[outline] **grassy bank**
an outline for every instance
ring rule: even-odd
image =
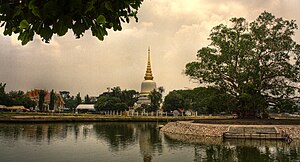
[[[300,125],[300,118],[286,118],[288,117],[265,120],[258,119],[254,120],[248,119],[235,119],[231,116],[196,116],[198,117],[180,116],[176,117],[170,116],[124,116],[110,115],[88,114],[62,113],[50,113],[28,112],[23,112],[19,113],[13,112],[0,112],[0,122],[13,123],[36,122],[160,122],[183,121],[193,121],[197,123],[216,124],[228,124],[233,125],[237,124],[246,125]]]
[[[0,122],[13,123],[35,122],[161,122],[180,121],[178,120],[183,121],[199,119],[198,117],[183,117],[161,116],[119,116],[92,114],[84,114],[62,113],[43,113],[29,112],[27,113],[0,113]]]

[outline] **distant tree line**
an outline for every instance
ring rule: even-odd
[[[11,106],[24,106],[26,108],[31,108],[36,106],[36,103],[29,98],[23,91],[11,91],[8,93],[5,92],[5,88],[6,84],[4,83],[0,83],[0,105]]]
[[[200,114],[217,114],[224,113],[228,114],[232,113],[236,113],[239,109],[236,100],[229,95],[225,90],[219,87],[211,86],[206,87],[199,87],[189,90],[175,90],[170,92],[165,98],[162,107],[164,111],[171,112],[177,110],[183,111],[188,110],[196,111]],[[284,102],[280,102],[274,106],[269,107],[268,110],[269,112],[278,113],[293,113],[299,111],[299,107],[297,101],[286,101]]]

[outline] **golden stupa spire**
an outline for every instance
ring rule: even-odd
[[[150,47],[148,47],[148,60],[146,72],[144,79],[147,80],[153,80],[152,72],[151,68],[150,57]]]

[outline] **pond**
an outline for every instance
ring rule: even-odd
[[[240,140],[224,141],[220,138],[210,138],[187,136],[172,134],[165,134],[156,129],[157,123],[141,122],[134,122],[130,123],[120,122],[104,122],[100,123],[55,123],[33,124],[0,124],[0,162],[12,161],[33,162],[33,161],[46,162],[91,162],[95,161],[108,162],[121,162],[125,161],[132,162],[138,162],[142,161],[149,162],[161,162],[220,161],[300,161],[300,146],[298,141],[294,141],[290,144],[278,141],[250,141]]]

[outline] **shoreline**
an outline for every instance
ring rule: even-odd
[[[66,116],[52,115],[54,116],[48,115],[4,115],[0,116],[0,123],[31,123],[62,122],[167,122],[182,121],[193,120],[192,118],[188,118],[184,117],[183,118],[159,116],[158,117],[152,116],[114,116],[92,115],[70,115]]]
[[[98,122],[111,121],[115,122],[119,121],[122,122],[127,121],[146,122],[150,121],[151,122],[163,122],[186,121],[193,121],[194,124],[204,124],[224,126],[225,125],[285,125],[300,125],[300,118],[288,118],[270,119],[266,120],[260,119],[252,120],[254,119],[236,119],[231,116],[171,116],[138,116],[116,115],[110,115],[90,114],[52,113],[0,113],[0,123],[7,122],[5,123],[14,122],[16,123],[21,122],[80,122]]]
[[[186,121],[191,121],[205,119],[229,119],[232,117],[216,116],[213,117],[209,116],[176,116],[178,117],[172,116],[143,116],[139,115],[139,116],[117,115],[110,115],[90,114],[86,114],[64,113],[34,113],[30,112],[28,113],[0,113],[0,123],[14,123],[33,122],[37,122],[35,123],[42,122],[163,122]]]
[[[160,129],[163,132],[175,134],[190,135],[206,137],[222,137],[225,132],[228,132],[230,127],[240,126],[243,127],[274,127],[280,132],[284,132],[288,134],[293,139],[300,139],[300,125],[243,125],[223,124],[213,124],[195,123],[184,121],[180,122],[170,122]]]
[[[300,125],[295,123],[289,125],[290,122],[278,124],[279,123],[267,124],[254,124],[246,123],[242,124],[240,123],[235,125],[235,121],[231,123],[215,123],[207,122],[207,120],[215,122],[221,118],[211,118],[211,119],[195,117],[183,117],[161,116],[115,116],[87,114],[23,114],[0,114],[0,123],[37,123],[66,122],[166,122],[167,124],[160,129],[163,133],[164,132],[175,134],[191,135],[209,137],[221,137],[224,133],[229,131],[229,127],[241,126],[246,127],[275,127],[280,132],[285,132],[290,135],[294,139],[300,139]],[[194,120],[203,121],[203,123],[199,122],[195,123]]]

